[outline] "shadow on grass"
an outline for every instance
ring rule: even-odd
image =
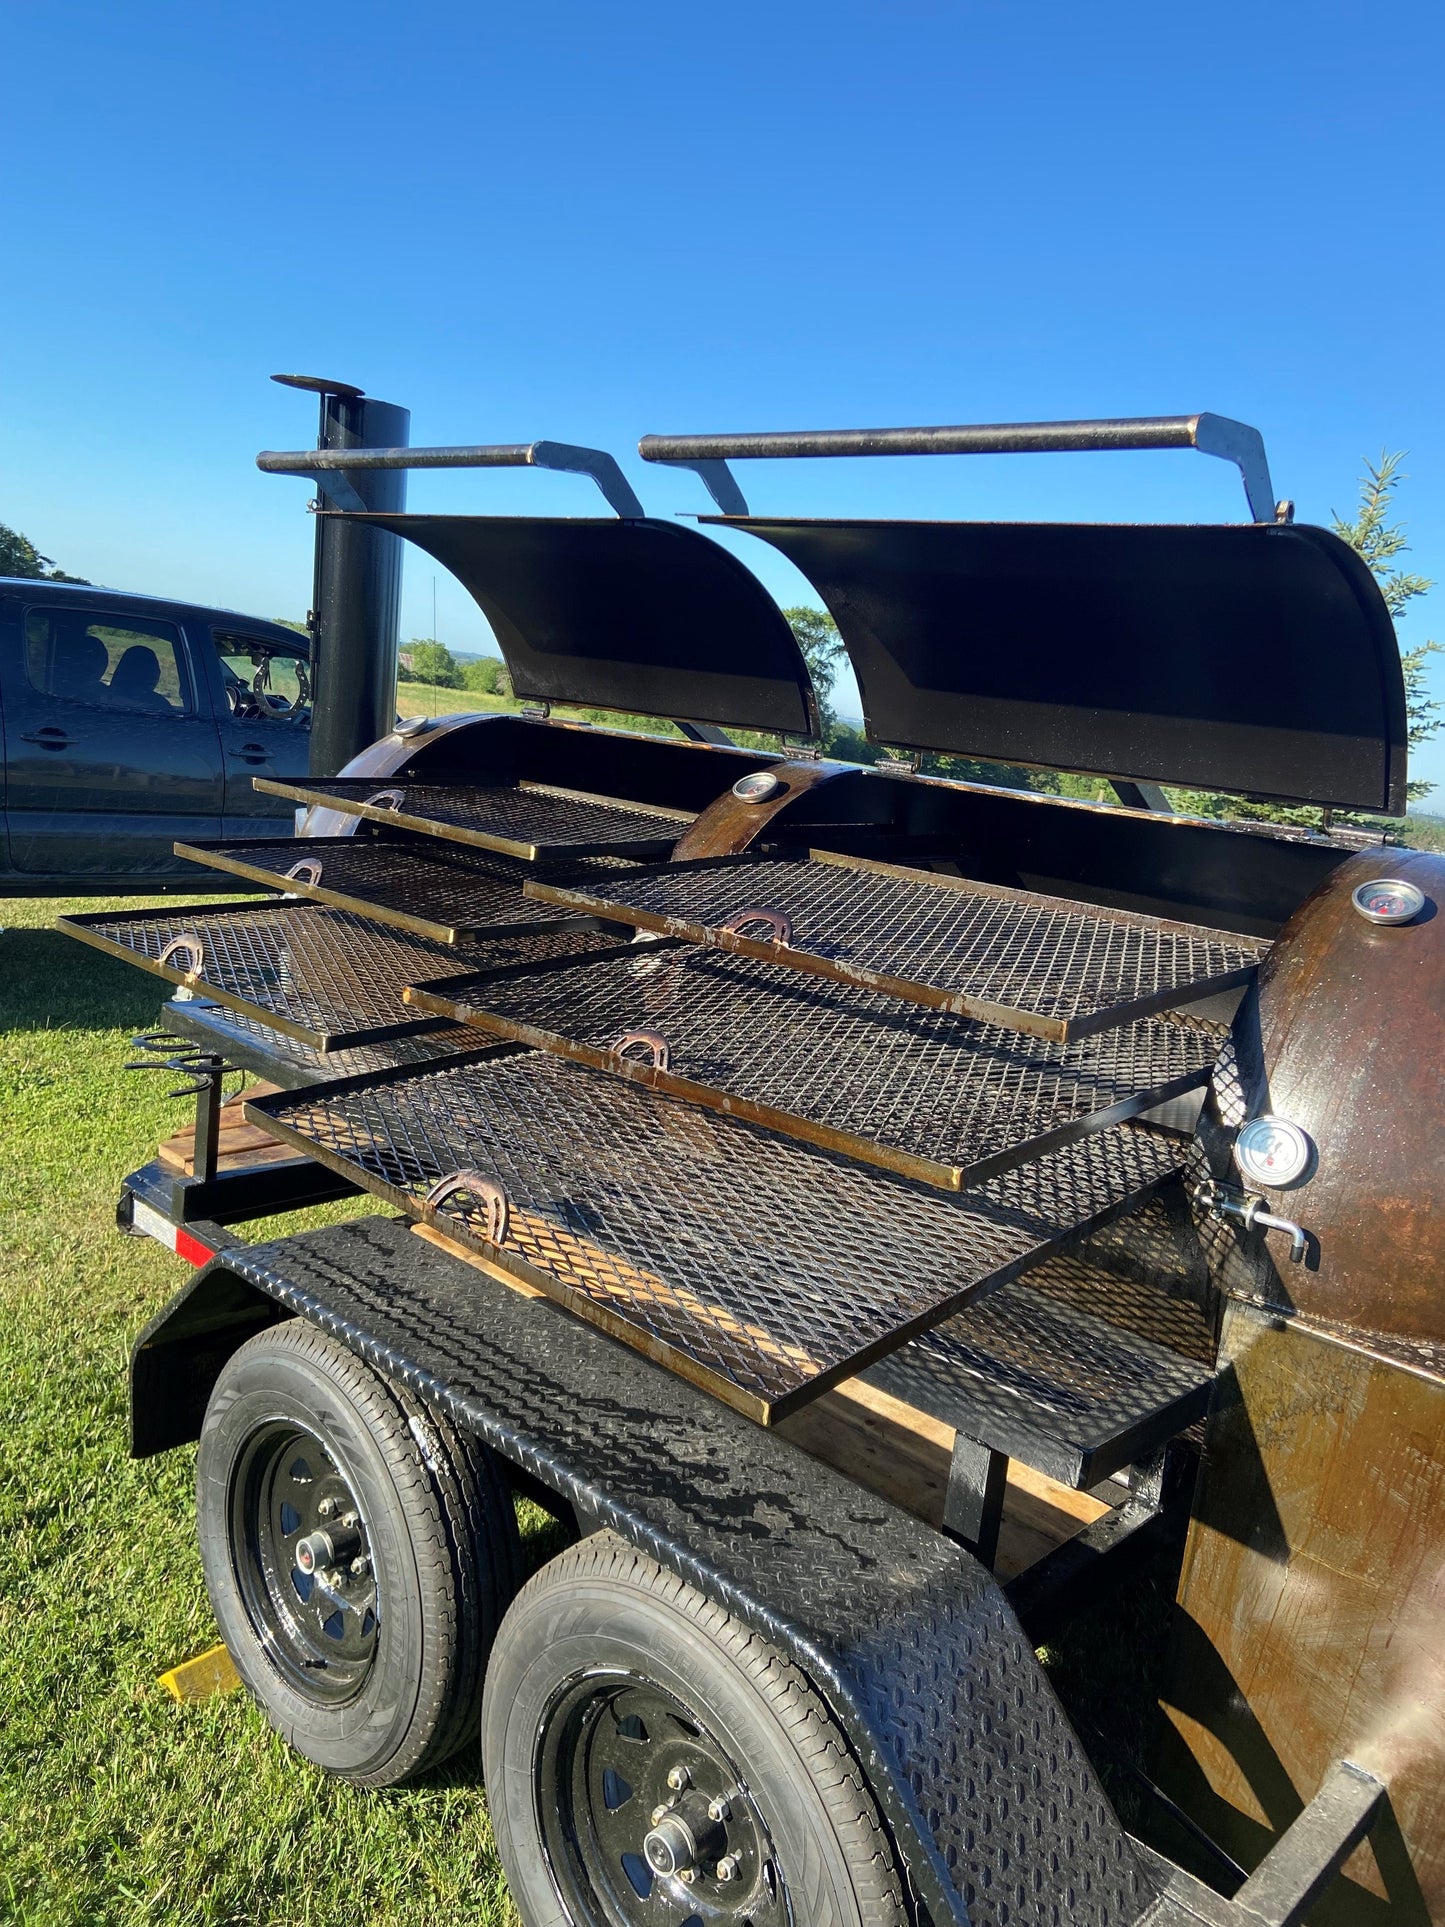
[[[77,940],[54,930],[13,928],[0,933],[0,1030],[15,1031],[46,1029],[145,1029],[153,1027],[170,987],[126,963],[82,946]]]

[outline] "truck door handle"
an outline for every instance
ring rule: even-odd
[[[257,743],[247,743],[232,752],[233,756],[244,762],[255,764],[269,760],[269,752],[264,745]]]
[[[52,749],[59,749],[69,746],[70,739],[64,730],[56,726],[44,726],[37,732],[22,735],[21,741]]]

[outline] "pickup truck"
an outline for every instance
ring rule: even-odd
[[[303,776],[309,763],[310,685],[308,639],[284,626],[225,611],[80,585],[0,577],[0,720],[4,752],[0,775],[5,837],[0,844],[0,890],[11,895],[109,891],[127,879],[195,888],[199,869],[174,855],[175,842],[290,833],[291,811],[253,788],[252,778]]]

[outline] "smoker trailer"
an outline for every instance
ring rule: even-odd
[[[1402,812],[1407,728],[1397,644],[1375,580],[1348,546],[1275,502],[1258,434],[1220,417],[783,435],[647,436],[644,458],[693,468],[718,507],[698,529],[650,518],[609,456],[560,444],[411,450],[403,411],[321,381],[319,449],[259,458],[318,490],[313,775],[257,785],[296,803],[300,837],[182,852],[272,892],[263,901],[69,917],[64,927],[178,986],[148,1058],[198,1095],[194,1143],[126,1179],[121,1224],[160,1237],[197,1268],[132,1353],[133,1451],[198,1442],[198,1530],[215,1613],[239,1672],[278,1730],[323,1768],[373,1787],[422,1771],[477,1733],[499,1852],[527,1927],[832,1927],[1445,1922],[1445,1292],[1441,1292],[1445,863],[1330,824],[1332,811]],[[1082,526],[793,518],[751,514],[731,459],[1179,446],[1236,463],[1253,519],[1239,526]],[[1141,1571],[1176,1586],[1171,1628],[1138,1663],[1161,1682],[1144,1817],[1125,1829],[1035,1650],[1116,1599],[1121,1641]],[[391,724],[401,541],[451,568],[488,616],[523,712]],[[815,692],[788,623],[735,552],[754,540],[785,554],[836,617],[883,760],[865,769],[820,756]],[[511,464],[574,469],[602,488],[607,517],[407,515],[407,469]],[[919,752],[1095,773],[1118,793],[1109,807],[919,772]],[[1162,782],[1318,805],[1319,829],[1223,824],[1168,813]],[[1006,1569],[1011,1504],[1032,1480],[1080,1526]],[[512,1494],[532,1494],[575,1531],[571,1545],[522,1585]],[[385,1211],[259,1244],[234,1226],[362,1190]],[[552,703],[675,719],[672,737],[563,720]],[[267,1078],[238,1135],[221,1100],[228,1066]]]

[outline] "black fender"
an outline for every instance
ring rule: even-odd
[[[304,1316],[436,1404],[595,1525],[608,1527],[673,1570],[785,1652],[827,1700],[869,1780],[927,1918],[959,1927],[1129,1927],[1157,1908],[1160,1878],[1126,1834],[993,1576],[957,1544],[544,1300],[524,1298],[387,1219],[370,1218],[220,1254],[141,1336],[135,1404],[160,1399],[138,1432],[151,1441],[189,1421],[211,1360],[272,1317]]]

